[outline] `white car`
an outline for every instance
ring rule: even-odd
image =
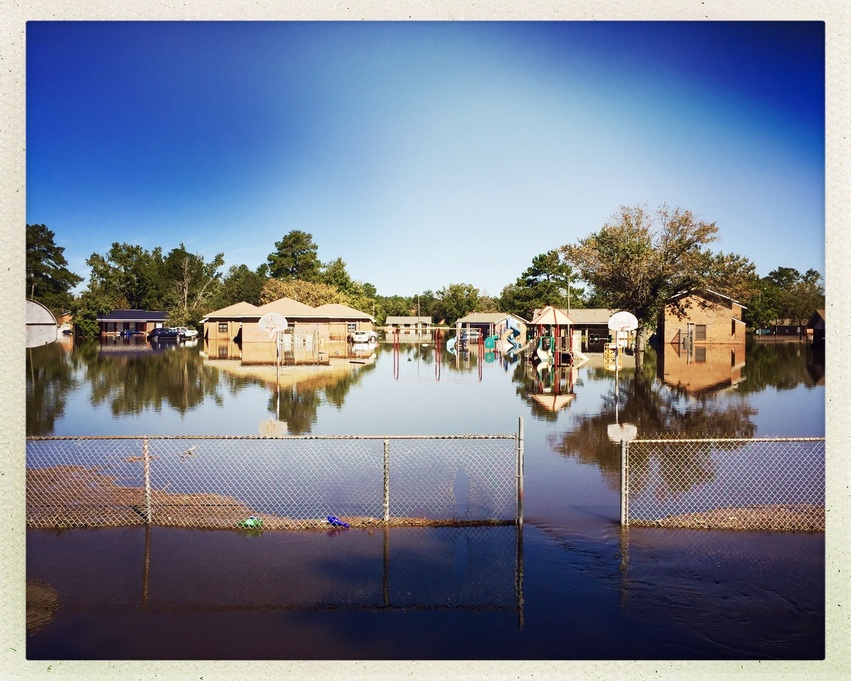
[[[194,339],[198,337],[198,331],[187,327],[172,327],[172,331],[174,331],[178,333],[182,339]]]
[[[373,331],[362,331],[356,331],[352,333],[351,337],[352,343],[366,343],[373,342],[377,341],[377,334]]]

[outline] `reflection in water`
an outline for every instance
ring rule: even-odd
[[[641,371],[623,368],[616,402],[614,373],[589,363],[563,382],[577,397],[556,413],[533,401],[534,387],[523,362],[479,356],[476,346],[462,359],[421,342],[399,348],[396,374],[391,344],[381,343],[374,363],[332,378],[316,372],[280,389],[280,403],[272,380],[227,371],[195,349],[177,345],[160,351],[102,352],[97,344],[76,347],[63,356],[55,344],[27,353],[27,428],[29,434],[139,434],[257,434],[257,423],[279,414],[296,433],[502,433],[521,415],[527,420],[524,534],[512,561],[502,552],[493,556],[499,576],[490,573],[491,559],[475,537],[453,534],[436,539],[413,528],[385,537],[383,532],[249,533],[153,529],[143,564],[141,530],[28,531],[27,576],[51,585],[59,595],[54,621],[29,640],[31,658],[82,657],[372,658],[401,657],[573,659],[606,658],[818,658],[824,644],[824,535],[704,532],[691,550],[689,529],[650,534],[633,529],[618,554],[617,501],[619,451],[606,434],[618,408],[621,421],[636,424],[640,437],[675,431],[692,435],[751,436],[757,425],[775,435],[823,434],[823,361],[802,344],[748,345],[744,380],[733,389],[696,395],[659,381],[654,352],[647,352]],[[714,473],[704,452],[693,452],[687,485]],[[512,605],[519,593],[521,628],[514,613],[479,611],[476,604]],[[447,481],[460,503],[468,486],[460,475]],[[139,388],[138,398],[120,394]]]
[[[745,365],[745,343],[739,345],[719,344],[709,344],[692,347],[669,344],[665,344],[657,349],[658,378],[664,383],[682,390],[689,394],[697,394],[713,392],[739,384],[743,379],[743,372]]]

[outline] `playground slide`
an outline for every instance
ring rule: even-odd
[[[535,352],[540,362],[539,369],[541,364],[547,366],[554,363],[554,358],[552,349],[552,338],[547,336],[540,338]]]
[[[509,318],[506,321],[506,329],[503,333],[500,340],[500,350],[510,355],[519,351],[522,347],[518,339],[521,334],[520,330],[513,319]]]
[[[452,337],[447,340],[446,347],[447,351],[451,354],[456,355],[456,349],[457,337]]]

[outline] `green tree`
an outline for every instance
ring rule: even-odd
[[[149,252],[140,246],[114,242],[105,257],[94,252],[86,262],[91,267],[90,284],[99,296],[105,296],[111,299],[113,308],[138,309],[164,309],[163,299],[165,295],[165,284],[162,274],[163,261],[162,252],[159,247]]]
[[[579,307],[582,303],[582,288],[574,288],[571,284],[576,278],[570,265],[563,260],[558,250],[552,250],[534,257],[532,263],[514,283],[505,287],[500,297],[500,307],[503,311],[512,313],[528,320],[533,317],[534,310],[549,305],[561,308]]]
[[[220,309],[241,302],[246,302],[256,305],[261,305],[260,298],[262,290],[268,278],[268,267],[265,263],[253,271],[247,266],[243,264],[238,266],[231,266],[224,278],[216,296],[210,304],[210,309]]]
[[[27,288],[26,295],[31,299],[40,302],[57,314],[69,309],[73,301],[72,289],[84,279],[73,273],[67,267],[68,263],[64,255],[64,248],[57,245],[55,241],[55,233],[42,224],[26,225],[26,272]]]
[[[743,316],[745,322],[750,328],[759,329],[770,327],[779,316],[780,302],[780,291],[768,276],[757,280],[755,289],[747,301]]]
[[[321,282],[330,285],[342,292],[349,293],[353,291],[355,284],[346,270],[346,265],[342,258],[338,258],[329,264],[324,265],[321,276]]]
[[[271,277],[275,279],[311,281],[320,281],[321,265],[317,255],[318,249],[311,234],[298,230],[293,230],[283,237],[281,241],[275,243],[275,251],[267,257]]]
[[[77,333],[86,337],[94,337],[98,335],[100,330],[97,320],[99,316],[109,313],[115,308],[114,298],[101,290],[97,283],[90,282],[87,288],[74,303],[73,307],[75,328]]]
[[[223,253],[217,254],[210,263],[206,263],[203,256],[189,253],[182,243],[178,247],[169,252],[164,261],[162,270],[167,286],[166,304],[169,320],[174,325],[194,325],[209,308],[210,302],[218,292],[222,276],[219,270],[225,262]]]
[[[261,304],[265,304],[285,297],[313,307],[325,304],[349,304],[349,299],[345,294],[327,283],[293,280],[269,279],[263,287],[260,297]]]
[[[438,291],[434,305],[433,315],[451,325],[458,319],[477,310],[479,303],[479,290],[472,285],[461,283],[457,284],[451,284],[447,287]]]
[[[817,271],[811,269],[802,275],[797,269],[786,267],[780,267],[768,274],[767,280],[775,287],[778,305],[776,319],[789,319],[791,323],[801,325],[806,324],[814,311],[825,306],[824,289],[821,276]]]
[[[691,212],[662,205],[653,215],[642,207],[623,207],[599,231],[573,245],[564,245],[561,250],[566,261],[576,267],[580,276],[592,289],[592,295],[606,307],[629,311],[637,317],[639,324],[638,335],[639,363],[642,359],[647,328],[652,328],[668,300],[678,293],[709,287],[718,288],[731,273],[746,278],[752,267],[743,257],[720,254],[714,255],[705,247],[716,239],[717,228],[715,224],[697,220]]]

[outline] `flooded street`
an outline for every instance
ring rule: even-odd
[[[719,362],[707,388],[687,390],[689,366],[666,357],[663,371],[649,352],[640,373],[628,361],[616,377],[598,358],[549,378],[528,372],[523,362],[476,352],[462,358],[434,344],[378,345],[374,356],[331,375],[312,368],[276,390],[274,383],[239,371],[238,360],[208,360],[209,348],[173,346],[155,352],[145,343],[109,347],[52,345],[28,353],[27,430],[30,435],[259,435],[272,422],[287,435],[511,434],[522,417],[525,430],[524,526],[488,527],[332,528],[322,531],[201,530],[163,527],[27,531],[28,655],[29,659],[817,659],[824,655],[824,534],[620,527],[619,450],[606,435],[612,423],[634,423],[641,438],[665,433],[722,437],[820,437],[824,435],[824,362],[799,343],[748,345],[746,359]]]

